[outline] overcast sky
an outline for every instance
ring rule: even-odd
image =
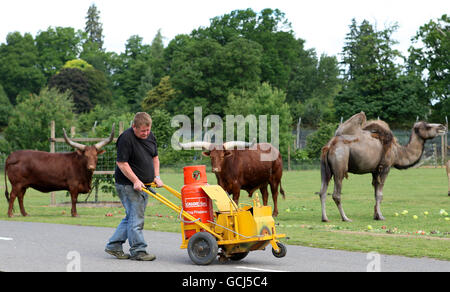
[[[450,14],[450,0],[317,0],[313,1],[289,0],[161,0],[156,1],[146,0],[23,0],[7,1],[3,0],[0,4],[0,43],[6,43],[6,34],[16,31],[23,33],[28,32],[34,36],[41,30],[45,30],[50,26],[71,27],[84,30],[87,12],[90,5],[95,3],[100,12],[100,20],[103,24],[104,46],[107,51],[123,52],[127,38],[133,35],[141,36],[146,44],[151,43],[159,28],[165,38],[165,45],[178,34],[189,34],[192,30],[202,26],[208,26],[211,18],[229,13],[234,10],[252,8],[256,13],[265,8],[280,9],[291,23],[296,37],[306,40],[306,48],[314,48],[318,54],[336,55],[341,53],[345,37],[349,30],[352,18],[356,19],[359,25],[364,18],[377,26],[377,30],[381,30],[398,22],[399,28],[393,36],[400,43],[397,47],[405,56],[411,43],[410,39],[416,34],[420,26],[432,19],[436,20],[444,14]]]

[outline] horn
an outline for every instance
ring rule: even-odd
[[[103,147],[108,144],[113,140],[115,129],[115,123],[113,123],[112,128],[111,134],[110,134],[109,138],[106,139],[95,144],[94,147],[98,150],[99,150]]]
[[[198,148],[200,147],[205,150],[209,150],[211,146],[212,143],[203,141],[195,141],[197,142],[179,143],[178,143],[181,148],[184,149]]]
[[[252,139],[254,140],[252,142],[234,141],[230,141],[223,144],[224,151],[225,150],[229,150],[235,148],[233,147],[244,148],[248,148],[252,147],[255,143],[256,139]]]
[[[86,147],[86,145],[85,145],[71,141],[67,136],[65,129],[63,127],[63,132],[64,138],[67,144],[79,150],[84,151]]]

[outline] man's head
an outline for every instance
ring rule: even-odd
[[[151,129],[152,124],[152,120],[150,116],[145,112],[139,112],[135,115],[132,126],[134,133],[137,137],[141,139],[145,139],[149,136]]]

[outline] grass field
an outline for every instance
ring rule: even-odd
[[[330,195],[327,199],[327,214],[331,222],[325,223],[321,222],[321,212],[319,196],[314,193],[320,189],[320,171],[316,170],[284,172],[282,182],[286,195],[286,200],[279,196],[279,215],[275,220],[280,224],[277,233],[286,233],[289,238],[285,243],[305,246],[366,252],[374,251],[383,254],[391,254],[415,257],[427,257],[450,261],[450,221],[441,210],[450,211],[450,198],[447,194],[447,177],[444,169],[422,168],[401,171],[392,169],[384,188],[384,199],[381,206],[385,221],[373,221],[374,196],[371,181],[371,175],[349,175],[349,180],[344,180],[342,200],[345,213],[354,222],[342,222],[338,211]],[[79,218],[70,218],[70,204],[61,204],[50,206],[50,195],[29,189],[25,197],[25,207],[30,216],[25,218],[20,215],[17,199],[15,205],[15,218],[7,218],[6,199],[0,199],[0,220],[26,221],[112,227],[116,227],[124,215],[124,208],[115,206],[88,207],[78,203]],[[145,229],[162,231],[181,232],[176,213],[150,197],[146,215]],[[161,176],[166,184],[180,191],[183,184],[183,176],[181,171],[163,170]],[[58,201],[71,201],[63,192],[57,193]],[[164,190],[160,192],[179,205],[179,200]],[[241,203],[252,203],[245,192],[241,192]],[[215,176],[209,172],[208,180],[211,185],[216,183]],[[1,175],[0,190],[3,194],[3,175]],[[331,182],[329,189],[329,194],[334,189]],[[79,201],[83,200],[87,195],[80,195]],[[105,216],[109,212],[113,216]]]

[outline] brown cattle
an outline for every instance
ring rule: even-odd
[[[12,210],[15,198],[18,197],[21,214],[25,216],[29,215],[24,211],[23,198],[26,191],[29,187],[42,192],[48,192],[64,190],[69,191],[71,195],[72,207],[71,213],[73,217],[77,217],[76,202],[79,193],[86,193],[90,192],[91,188],[92,175],[96,167],[99,155],[106,151],[100,149],[112,141],[114,136],[114,124],[110,137],[94,145],[89,146],[74,142],[68,138],[64,129],[64,136],[66,143],[75,148],[77,151],[66,153],[52,153],[40,151],[28,150],[21,150],[11,153],[8,157],[5,163],[5,195],[9,203],[8,214],[9,218],[13,216]],[[7,177],[9,178],[12,186],[11,195],[8,194]]]
[[[233,200],[238,204],[239,197],[241,189],[246,190],[251,198],[254,191],[260,189],[263,199],[263,204],[267,206],[268,200],[268,194],[267,185],[270,185],[274,204],[273,216],[278,216],[277,199],[279,185],[281,194],[285,196],[284,191],[281,185],[282,170],[282,160],[281,155],[277,149],[270,144],[266,143],[260,143],[255,145],[249,143],[232,141],[234,142],[227,142],[222,145],[214,144],[206,142],[193,142],[180,144],[181,148],[185,149],[189,149],[193,147],[201,147],[206,151],[202,154],[211,158],[212,171],[215,173],[218,183],[225,191],[233,195]]]

